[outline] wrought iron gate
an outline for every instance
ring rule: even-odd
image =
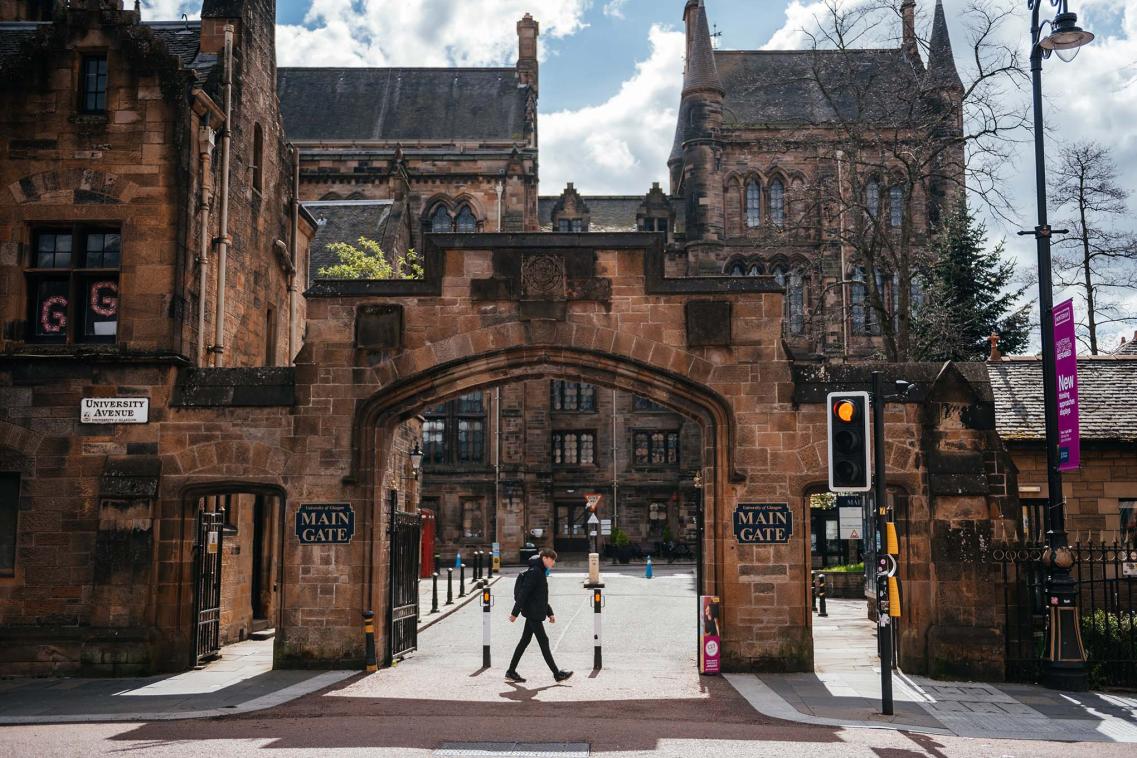
[[[408,513],[392,509],[391,542],[390,600],[388,615],[388,647],[386,663],[390,664],[394,659],[416,649],[419,606],[419,577],[421,554],[421,521],[418,513]]]
[[[1118,544],[1076,543],[1070,546],[1076,560],[1071,572],[1078,585],[1078,602],[1081,631],[1088,662],[1092,686],[1137,686],[1137,551]],[[1042,672],[1042,657],[1046,635],[1047,611],[1045,590],[1046,570],[1041,559],[1046,546],[1028,543],[996,546],[992,552],[992,559],[1002,567],[1006,678],[1012,681],[1038,681]]]
[[[195,546],[196,560],[195,631],[194,665],[218,656],[220,652],[220,635],[222,544],[224,520],[224,512],[202,512],[198,514],[197,542]]]

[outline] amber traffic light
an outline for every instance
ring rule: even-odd
[[[829,483],[830,491],[837,493],[865,492],[871,490],[870,446],[868,414],[868,392],[845,392],[828,394],[828,427]]]

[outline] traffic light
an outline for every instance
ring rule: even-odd
[[[828,441],[829,463],[829,490],[835,493],[865,492],[871,490],[871,455],[869,431],[869,396],[867,392],[836,392],[828,394]]]

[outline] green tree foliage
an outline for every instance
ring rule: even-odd
[[[1020,353],[1027,347],[1029,339],[1029,305],[1018,305],[1028,287],[1011,287],[1014,276],[1014,263],[1004,257],[1004,243],[1000,243],[988,251],[986,227],[976,220],[964,201],[945,220],[944,225],[931,243],[931,268],[921,278],[924,292],[915,310],[913,350],[916,360],[939,361],[983,361],[989,353],[988,337],[994,333],[999,335],[1001,353]]]
[[[422,279],[424,275],[422,260],[415,250],[409,248],[405,256],[397,256],[392,263],[377,241],[360,236],[358,246],[343,242],[328,244],[327,249],[336,255],[339,263],[319,269],[318,274],[319,278],[338,279],[368,279],[383,280],[398,279],[403,280]]]

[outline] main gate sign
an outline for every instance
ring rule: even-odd
[[[786,544],[793,533],[793,516],[788,503],[763,503],[761,504],[738,504],[734,514],[734,530],[739,544]]]
[[[301,504],[296,515],[295,531],[300,544],[349,544],[354,534],[355,528],[354,512],[350,504]]]

